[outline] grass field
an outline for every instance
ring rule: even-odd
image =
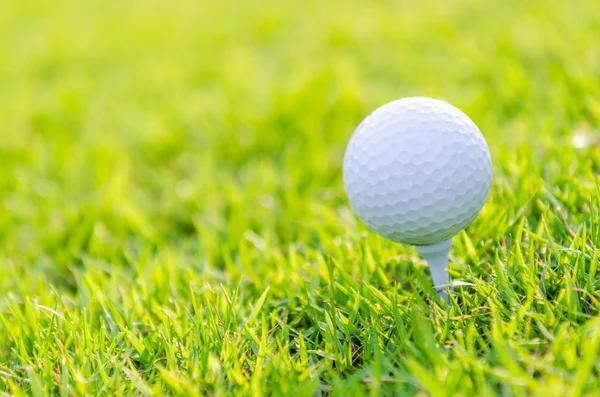
[[[0,392],[7,395],[358,395],[571,396],[600,394],[600,183],[600,140],[600,3],[596,1],[316,1],[129,1],[4,1],[0,17]],[[474,285],[456,289],[450,309],[434,294],[426,266],[411,247],[393,244],[366,230],[348,206],[341,179],[342,155],[353,129],[371,110],[390,100],[414,94],[443,98],[464,110],[479,125],[491,149],[494,166],[492,190],[480,217],[455,239],[450,268],[453,278]]]

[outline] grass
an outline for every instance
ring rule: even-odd
[[[385,1],[209,2],[141,0],[92,2],[23,0],[4,3],[0,17],[0,392],[6,395],[393,395],[597,395],[600,388],[600,248],[600,199],[598,133],[600,118],[600,3],[594,1],[414,2]],[[366,230],[352,213],[343,192],[340,168],[345,144],[356,125],[376,106],[410,94],[443,98],[463,109],[480,126],[492,151],[494,174],[491,195],[477,220],[455,239],[450,270],[454,278],[475,285],[456,289],[450,309],[434,295],[427,269],[411,247],[393,244]]]

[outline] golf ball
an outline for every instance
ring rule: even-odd
[[[378,108],[359,125],[350,140],[344,157],[343,170],[344,186],[351,205],[361,220],[374,231],[393,241],[415,245],[431,245],[450,239],[470,224],[482,208],[490,189],[492,168],[489,150],[483,135],[471,119],[457,108],[441,100],[423,97],[410,97],[393,101]]]

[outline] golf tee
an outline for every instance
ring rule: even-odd
[[[416,251],[425,259],[428,264],[430,271],[434,287],[442,299],[448,301],[447,287],[449,283],[448,264],[449,251],[453,244],[453,240],[449,238],[449,240],[430,245],[418,246],[415,247]]]

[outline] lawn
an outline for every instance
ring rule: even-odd
[[[600,394],[600,150],[600,3],[596,1],[342,1],[158,1],[9,0],[0,7],[0,390],[3,395],[295,395],[432,395],[575,396]],[[452,278],[472,285],[454,289],[452,306],[445,305],[433,291],[428,269],[412,247],[392,243],[367,230],[348,206],[341,177],[342,154],[353,130],[371,110],[394,99],[414,94],[443,98],[466,112],[478,125],[488,141],[494,165],[491,193],[479,217],[455,239],[450,268]]]

